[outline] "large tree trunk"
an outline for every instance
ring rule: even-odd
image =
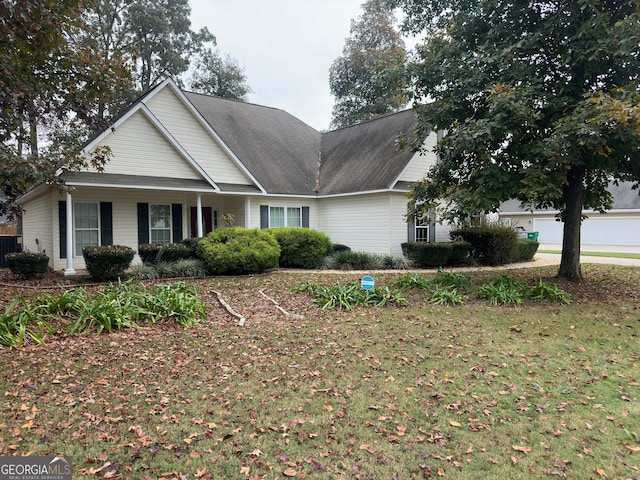
[[[581,236],[580,238],[584,192],[583,182],[585,173],[585,167],[573,165],[567,172],[567,184],[564,189],[565,207],[563,214],[563,239],[561,261],[557,277],[574,281],[579,281],[583,280],[580,261]]]

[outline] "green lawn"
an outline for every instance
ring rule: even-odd
[[[640,274],[633,268],[584,266],[589,283],[582,288],[566,286],[582,296],[570,305],[528,301],[522,307],[488,306],[487,302],[469,299],[463,306],[430,306],[423,292],[408,292],[409,305],[326,311],[313,306],[310,297],[290,290],[304,280],[333,285],[358,278],[348,274],[282,273],[243,277],[223,277],[195,281],[208,309],[207,320],[188,328],[165,322],[111,334],[49,337],[45,345],[26,344],[19,348],[0,348],[0,455],[72,455],[75,478],[332,479],[401,479],[434,478],[469,479],[591,478],[626,479],[640,476]],[[540,276],[552,277],[552,269],[524,269],[507,272],[534,285]],[[232,307],[247,318],[243,328],[219,305],[212,290],[220,292]],[[284,316],[259,290],[277,300],[284,309],[305,319]],[[401,272],[376,276],[376,285],[387,285]],[[609,294],[593,300],[584,297],[589,288]],[[495,273],[473,274],[474,283]]]

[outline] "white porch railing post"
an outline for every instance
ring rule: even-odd
[[[196,216],[197,228],[197,237],[201,239],[204,235],[203,230],[203,223],[202,200],[202,194],[197,194]]]
[[[66,268],[64,271],[64,276],[73,275],[77,273],[73,267],[73,219],[72,196],[68,191],[66,197]]]

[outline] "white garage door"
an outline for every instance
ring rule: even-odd
[[[640,217],[610,217],[608,218],[589,218],[583,221],[581,233],[581,243],[584,245],[629,245],[640,246]],[[534,230],[539,232],[538,241],[541,243],[549,243],[558,244],[562,243],[563,227],[563,223],[555,221],[555,219],[534,219]]]

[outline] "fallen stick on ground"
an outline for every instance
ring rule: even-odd
[[[221,294],[214,290],[210,291],[216,295],[218,300],[223,307],[233,316],[238,319],[238,326],[244,326],[245,322],[245,317],[238,313],[234,311],[232,307],[223,299]]]
[[[294,314],[287,311],[279,305],[277,301],[265,294],[263,290],[260,290],[259,293],[272,302],[273,302],[277,309],[281,311],[284,315],[290,318],[297,319],[302,319],[305,317],[302,315]]]

